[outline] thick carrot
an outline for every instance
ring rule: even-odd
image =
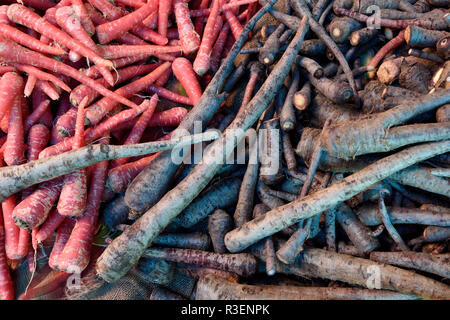
[[[61,191],[63,179],[61,177],[44,183],[40,185],[36,191],[18,204],[13,211],[13,218],[15,222],[20,228],[27,229],[34,229],[43,223],[47,217],[50,210],[56,201]]]
[[[74,134],[76,118],[76,114],[77,114],[76,108],[72,108],[69,110],[60,117],[58,119],[55,124],[54,129],[56,128],[57,136],[63,138],[61,137],[66,137],[71,136]]]
[[[106,60],[78,41],[74,39],[29,9],[24,6],[17,4],[13,4],[9,6],[7,14],[10,20],[23,25],[36,31],[76,52],[89,59],[99,66],[112,67],[112,63],[110,61]]]
[[[173,53],[181,52],[181,46],[171,46],[149,45],[108,45],[101,47],[103,56],[109,59],[115,59],[125,57],[138,56],[142,58],[146,56],[151,56],[156,54]]]
[[[156,12],[151,13],[148,17],[143,20],[142,24],[147,27],[151,29],[156,29],[158,25],[158,11],[154,11]],[[166,32],[167,34],[167,31]]]
[[[55,17],[57,22],[60,27],[74,38],[97,54],[101,55],[100,51],[85,29],[83,27],[81,22],[75,13],[72,7],[62,7],[57,9]],[[98,69],[99,71],[107,82],[112,86],[114,85],[113,77],[111,73],[107,67],[98,65]]]
[[[22,116],[21,103],[15,103],[12,108],[9,117],[7,141],[6,139],[5,145],[4,160],[7,165],[16,165],[24,163],[25,161],[24,129]]]
[[[38,122],[38,121],[49,108],[50,104],[50,100],[46,99],[41,102],[37,108],[33,110],[33,112],[29,115],[25,121],[24,126],[24,131],[27,132],[31,129],[32,126]]]
[[[125,68],[117,70],[117,73],[115,73],[113,78],[115,85],[119,83],[124,82],[134,77],[141,75],[145,73],[146,74],[156,69],[160,64],[159,62],[154,64],[146,65],[140,65],[132,66]],[[74,105],[78,105],[84,97],[88,97],[88,105],[98,97],[98,92],[89,87],[85,85],[80,85],[73,89],[70,95],[70,99]],[[104,79],[99,79],[100,83],[106,87],[108,85]]]
[[[147,127],[148,123],[152,117],[158,102],[158,94],[154,94],[150,100],[150,105],[148,109],[144,111],[135,124],[127,137],[123,143],[123,145],[139,143],[140,139],[141,139],[144,132]],[[111,163],[111,167],[115,167],[119,166],[128,162],[129,158],[123,158],[115,160]]]
[[[27,80],[24,87],[24,95],[25,97],[29,97],[32,93],[36,83],[37,79],[36,77],[32,75],[28,75]]]
[[[157,9],[158,2],[153,0],[145,5],[134,11],[120,18],[110,22],[97,26],[96,29],[97,36],[100,44],[105,44],[110,42],[137,25],[143,21],[146,17]],[[168,2],[167,0],[162,2]]]
[[[48,263],[51,269],[57,270],[56,265],[58,261],[60,255],[69,239],[71,233],[75,224],[75,220],[70,218],[66,218],[63,222],[59,227],[57,231],[56,238],[49,259]]]
[[[199,83],[197,79],[191,63],[185,58],[181,57],[175,59],[172,66],[173,73],[183,86],[190,99],[191,99],[194,105],[197,103],[202,95],[202,91]]]
[[[116,90],[115,93],[120,95],[124,97],[130,97],[143,89],[147,86],[151,84],[157,79],[168,69],[169,69],[171,64],[168,62],[164,62],[161,66],[157,67],[154,71],[143,77]],[[95,124],[99,123],[102,118],[118,104],[108,98],[103,98],[87,109],[85,117],[88,124]]]
[[[126,6],[134,7],[135,8],[139,8],[145,5],[145,2],[142,0],[118,0],[115,2],[122,4]]]
[[[55,6],[55,3],[49,0],[21,0],[20,3],[22,3],[33,8],[42,10],[46,10]]]
[[[7,260],[5,249],[5,234],[3,220],[0,215],[0,300],[14,300],[15,296],[14,295],[14,288],[8,265]]]
[[[20,46],[6,39],[0,39],[0,57],[4,60],[8,62],[24,64],[28,64],[63,74],[73,78],[93,88],[106,97],[108,97],[132,108],[137,107],[135,104],[123,97],[105,88],[90,78],[73,68],[61,62],[49,58]]]
[[[43,92],[52,100],[58,100],[60,97],[60,95],[56,88],[46,80],[37,80],[36,84],[35,86]]]
[[[104,16],[109,20],[114,20],[119,19],[122,15],[122,13],[120,9],[116,7],[110,2],[107,0],[88,0],[89,3],[94,7],[101,11]]]
[[[21,95],[23,88],[24,83],[22,78],[17,73],[13,72],[9,72],[4,74],[0,80],[0,119],[13,107],[16,96]]]
[[[186,1],[182,0],[173,0],[174,11],[179,34],[179,38],[181,41],[181,45],[185,54],[188,54],[195,51],[199,48],[200,44],[200,37],[195,31],[194,26],[191,20],[189,13],[189,9]]]
[[[53,55],[64,55],[66,51],[56,46],[51,46],[44,43],[27,34],[22,32],[16,28],[0,22],[0,34],[5,37],[27,47],[34,50],[38,51],[42,53]]]
[[[18,259],[17,252],[17,248],[19,240],[19,236],[20,228],[15,225],[12,215],[13,210],[17,203],[15,195],[12,195],[2,203],[1,208],[2,206],[4,229],[4,236],[6,255],[10,260]]]
[[[203,37],[195,60],[193,64],[194,71],[198,74],[201,75],[205,74],[210,68],[210,59],[212,48],[218,32],[215,34],[215,28],[221,18],[219,16],[219,7],[222,0],[213,0],[212,8],[206,24]]]
[[[166,37],[168,25],[168,18],[171,10],[172,4],[172,0],[168,0],[164,1],[159,1],[158,16],[158,33]]]
[[[148,123],[148,127],[171,126],[178,126],[186,115],[188,114],[188,110],[183,107],[175,107],[161,112],[155,113]]]
[[[28,144],[27,157],[27,161],[32,161],[37,160],[40,152],[44,149],[48,142],[50,133],[48,128],[41,124],[36,124],[31,127],[29,131],[27,143]]]
[[[93,35],[95,32],[95,27],[93,23],[90,18],[86,8],[82,0],[71,0],[72,7],[76,15],[78,16],[81,23],[84,29],[87,31],[89,35]]]
[[[121,165],[112,169],[108,171],[107,185],[110,189],[117,193],[125,191],[129,183],[152,161],[157,156],[157,152],[156,154],[140,159],[139,160]]]
[[[108,161],[104,161],[95,165],[93,171],[91,180],[87,206],[85,215],[78,219],[64,248],[57,260],[55,267],[59,270],[70,273],[81,273],[88,265],[90,259],[91,247],[93,238],[97,225],[98,214],[102,196],[104,189],[108,165]]]
[[[182,104],[189,105],[193,105],[192,100],[188,97],[180,95],[161,86],[151,85],[147,88],[148,92],[157,94],[163,98]]]

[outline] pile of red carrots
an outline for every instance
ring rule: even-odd
[[[2,166],[13,166],[82,147],[92,143],[115,144],[129,144],[168,139],[191,107],[198,102],[206,85],[242,31],[244,26],[258,8],[257,0],[117,0],[113,2],[106,0],[23,0],[0,6],[0,162]],[[51,241],[57,232],[49,260],[50,268],[70,273],[80,273],[89,264],[91,244],[96,231],[101,202],[111,200],[115,193],[124,192],[128,185],[156,156],[151,156],[105,161],[29,188],[18,194],[13,195],[1,204],[0,227],[0,299],[14,299],[14,291],[10,271],[27,258],[31,272],[34,267],[34,257],[41,243]]]

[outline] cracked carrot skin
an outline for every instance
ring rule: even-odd
[[[175,59],[172,65],[172,69],[175,76],[180,82],[184,88],[187,94],[192,101],[194,105],[197,103],[202,95],[202,91],[200,85],[198,81],[192,65],[189,60],[183,57]]]
[[[60,27],[74,38],[97,54],[101,56],[101,53],[97,46],[88,33],[83,27],[81,22],[74,12],[73,7],[62,7],[56,10],[55,18],[57,22]],[[107,81],[110,86],[114,86],[114,81],[113,76],[107,67],[98,65],[98,69],[102,76]]]
[[[43,223],[47,217],[50,210],[56,201],[61,191],[63,181],[61,177],[53,180],[42,183],[32,194],[18,204],[13,211],[13,218],[15,222],[20,228],[27,229],[34,229]]]
[[[147,110],[145,110],[136,122],[129,134],[123,143],[123,145],[139,143],[145,130],[147,127],[148,123],[152,117],[156,108],[158,101],[158,95],[154,94],[150,100],[150,105]],[[121,158],[111,162],[111,167],[115,167],[119,166],[128,162],[129,158]]]
[[[174,0],[173,3],[174,11],[176,19],[176,22],[179,34],[179,38],[181,41],[181,45],[185,54],[188,54],[195,51],[199,48],[201,42],[200,37],[195,31],[194,26],[190,17],[189,13],[189,9],[186,1],[182,0]]]
[[[97,26],[96,29],[97,36],[100,44],[105,44],[110,42],[139,24],[150,14],[156,10],[157,6],[157,1],[152,0],[145,5],[134,11],[120,18],[104,24]]]
[[[24,132],[23,121],[22,116],[21,103],[17,103],[13,105],[13,106],[9,115],[8,130],[7,139],[5,143],[4,161],[9,166],[21,164],[25,162],[25,155]]]
[[[68,35],[31,10],[20,4],[13,4],[9,6],[7,14],[10,20],[25,26],[34,30],[78,53],[92,61],[98,65],[106,67],[112,67],[112,63],[110,61],[106,60],[78,41],[72,38]]]
[[[124,97],[130,97],[137,93],[158,79],[166,70],[170,68],[171,64],[168,62],[164,62],[161,66],[157,67],[154,71],[143,77],[116,90],[115,92],[120,95]],[[100,122],[103,117],[115,107],[119,104],[106,97],[97,102],[93,105],[86,109],[85,120],[87,124],[95,125]]]
[[[15,296],[14,295],[14,288],[8,265],[7,260],[5,249],[5,236],[4,225],[2,217],[0,215],[0,300],[14,300]]]
[[[13,107],[16,96],[21,95],[23,89],[24,83],[23,78],[18,75],[17,73],[13,72],[8,72],[3,75],[0,80],[0,119]]]
[[[100,85],[92,79],[86,76],[77,70],[63,63],[27,49],[7,39],[0,39],[0,58],[7,62],[25,64],[29,64],[38,67],[44,68],[48,70],[66,75],[97,90],[103,95],[128,106],[132,108],[137,107],[137,105],[120,95],[111,91]]]

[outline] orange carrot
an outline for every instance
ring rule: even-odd
[[[181,41],[181,45],[185,54],[188,54],[195,51],[199,48],[200,44],[200,37],[195,31],[194,26],[191,20],[189,13],[189,9],[186,1],[182,0],[173,0],[174,10],[179,34],[179,38]]]
[[[0,35],[1,35],[7,38],[27,47],[45,54],[56,55],[64,55],[66,51],[56,46],[50,46],[38,40],[27,34],[22,32],[16,28],[0,22]]]
[[[183,86],[187,94],[192,101],[194,105],[198,102],[202,94],[202,91],[199,83],[197,79],[191,63],[185,58],[181,57],[174,60],[172,67],[174,74]]]
[[[21,95],[23,88],[24,83],[22,78],[17,73],[13,72],[9,72],[4,74],[0,80],[0,119],[13,107],[16,96]]]
[[[64,185],[62,188],[59,200],[57,205],[57,209],[60,215],[65,216],[78,217],[83,214],[86,206],[87,198],[87,173],[85,168],[83,168],[66,175],[64,178]],[[84,145],[84,109],[87,103],[87,97],[85,97],[78,107],[76,121],[74,140],[72,150],[78,149]]]
[[[112,63],[106,60],[78,41],[72,38],[64,32],[59,29],[52,24],[41,18],[40,16],[24,6],[19,4],[13,4],[9,6],[7,14],[10,19],[15,22],[21,24],[38,32],[76,52],[89,59],[98,65],[106,67],[112,67]]]
[[[110,22],[100,25],[96,27],[97,36],[100,44],[104,44],[108,43],[117,38],[117,37],[131,29],[140,23],[150,14],[156,10],[158,5],[157,1],[152,0],[145,5],[134,11],[120,18]],[[163,2],[168,2],[167,0]]]
[[[199,75],[203,75],[209,70],[210,66],[210,59],[212,48],[218,32],[219,31],[215,32],[216,25],[218,25],[218,19],[222,21],[219,15],[219,7],[222,0],[213,0],[212,8],[206,24],[203,37],[195,60],[193,64],[194,71]],[[221,26],[216,29],[220,30]]]
[[[24,129],[22,116],[21,103],[15,103],[12,108],[9,117],[8,128],[8,132],[7,139],[5,143],[5,147],[4,160],[7,165],[18,165],[24,163],[25,161]]]
[[[8,62],[24,64],[29,64],[34,66],[43,68],[67,75],[95,89],[105,96],[115,100],[132,108],[137,107],[135,104],[123,97],[107,89],[100,85],[92,79],[84,75],[77,70],[56,60],[51,59],[38,53],[32,51],[20,46],[9,40],[5,39],[0,39],[0,57],[4,60]]]
[[[14,288],[8,265],[7,260],[5,249],[5,234],[3,220],[0,215],[0,300],[14,300],[15,296],[14,295]]]
[[[57,9],[55,17],[58,24],[65,31],[69,34],[75,39],[79,41],[94,52],[100,55],[100,52],[97,46],[83,27],[80,21],[76,15],[72,7],[62,7]],[[99,71],[107,82],[112,86],[114,85],[113,77],[110,71],[106,67],[98,65],[98,69]]]
[[[172,0],[167,0],[163,1],[159,1],[158,16],[158,33],[162,35],[162,36],[166,36],[167,32],[168,23],[168,19],[172,6]]]
[[[101,47],[103,56],[109,59],[115,59],[125,57],[138,56],[142,58],[146,56],[149,56],[162,53],[174,53],[181,52],[181,46],[171,46],[149,45],[108,45]]]
[[[158,102],[158,95],[156,94],[151,97],[150,101],[150,105],[148,109],[144,111],[135,124],[127,137],[123,143],[123,145],[140,143],[139,142],[144,132],[147,127],[148,123],[152,117]],[[115,167],[119,166],[128,162],[129,158],[121,158],[111,162],[111,167]]]

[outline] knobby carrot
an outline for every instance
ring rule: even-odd
[[[69,76],[91,87],[99,92],[106,97],[108,97],[132,108],[136,107],[138,106],[127,99],[107,89],[100,85],[92,79],[86,76],[77,70],[56,60],[51,59],[36,52],[34,52],[18,45],[11,41],[6,39],[0,39],[0,57],[7,62],[26,64],[32,65],[36,67],[40,67]]]
[[[186,1],[182,0],[174,0],[173,3],[177,26],[179,34],[179,38],[181,41],[181,46],[185,55],[195,51],[199,48],[200,44],[200,37],[195,31],[194,26],[191,20],[189,13],[189,9]]]
[[[192,101],[194,105],[197,103],[202,95],[202,91],[199,83],[197,79],[191,63],[185,58],[181,57],[174,60],[172,67],[174,74],[183,86],[187,94]]]

